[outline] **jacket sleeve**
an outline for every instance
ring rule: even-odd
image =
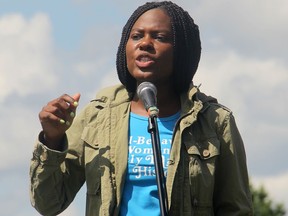
[[[214,204],[215,215],[220,216],[233,215],[237,216],[244,215],[246,216],[253,215],[251,194],[249,188],[249,183],[245,151],[243,142],[239,132],[236,125],[235,120],[231,112],[229,112],[226,116],[221,127],[221,129],[218,133],[219,138],[221,143],[221,151],[220,156],[217,162],[217,165],[215,177]]]
[[[85,181],[85,176],[83,152],[84,147],[83,142],[81,139],[81,135],[83,126],[83,118],[80,116],[74,120],[73,124],[69,130],[68,130],[64,140],[63,139],[64,150],[63,152],[55,151],[48,148],[41,142],[43,135],[42,131],[39,135],[39,137],[34,149],[30,167],[30,198],[32,206],[40,213],[43,215],[54,215],[58,214],[68,207]]]

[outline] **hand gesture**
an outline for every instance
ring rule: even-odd
[[[51,101],[45,106],[44,106],[39,114],[39,119],[42,126],[43,131],[44,135],[44,144],[48,147],[52,149],[59,150],[62,148],[61,143],[62,139],[64,136],[65,132],[71,125],[75,116],[77,106],[80,98],[80,94],[78,93],[73,96],[70,96],[66,94],[63,95],[58,98]]]

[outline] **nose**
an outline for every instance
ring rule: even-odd
[[[152,41],[151,38],[147,37],[144,37],[141,41],[139,45],[139,49],[143,51],[147,51],[155,49],[154,48],[154,46]]]

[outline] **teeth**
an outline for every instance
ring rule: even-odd
[[[149,57],[141,57],[140,60],[142,62],[147,62],[151,60]]]

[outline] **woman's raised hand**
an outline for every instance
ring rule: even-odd
[[[45,106],[44,106],[39,114],[39,119],[42,126],[43,131],[44,135],[44,144],[49,148],[57,150],[62,150],[61,142],[66,130],[70,127],[72,123],[75,116],[77,106],[80,98],[80,94],[78,92],[76,95],[70,96],[66,94],[63,95],[58,98],[51,101]]]

